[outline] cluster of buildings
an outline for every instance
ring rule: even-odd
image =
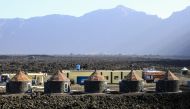
[[[92,75],[94,71],[95,70],[80,70],[79,65],[78,66],[76,70],[62,70],[62,72],[67,76],[65,77],[69,78],[72,84],[77,84],[84,85],[84,81],[88,79],[90,75]],[[109,84],[119,84],[121,80],[125,79],[131,71],[129,70],[98,70],[99,74],[104,77],[106,82]],[[135,70],[136,74],[141,77],[143,77],[141,78],[147,82],[155,82],[159,80],[164,79],[166,71],[160,71],[153,68],[146,68],[142,70]],[[36,85],[40,86],[41,84],[43,87],[44,81],[46,81],[53,75],[49,74],[40,72],[38,73],[27,73],[28,77],[32,80],[32,85]],[[5,82],[9,81],[9,79],[13,77],[16,74],[0,74],[0,82]],[[184,75],[189,74],[189,70],[188,69],[184,67],[184,68],[180,70],[182,71],[177,74],[179,75]]]
[[[70,85],[71,87],[71,82],[69,78],[63,72],[59,71],[49,77],[48,79],[44,84],[44,93],[69,93],[71,90]],[[31,87],[31,79],[23,71],[19,71],[16,75],[7,82],[6,87],[6,92],[9,93],[24,93],[30,91]],[[120,81],[119,82],[119,92],[121,93],[138,92],[142,92],[144,89],[143,82],[144,80],[138,75],[136,71],[132,70],[131,70],[127,76]],[[84,79],[84,92],[87,93],[103,93],[107,91],[107,81],[104,75],[101,74],[101,72],[95,70],[85,81]],[[163,79],[157,81],[156,84],[156,92],[178,92],[179,90],[179,80],[172,72],[168,71],[165,75]]]

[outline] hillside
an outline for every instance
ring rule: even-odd
[[[190,46],[189,44],[190,38],[188,37],[190,34],[190,21],[187,19],[190,19],[190,7],[189,7],[182,11],[173,13],[173,15],[166,19],[162,19],[157,17],[153,15],[149,15],[143,12],[139,12],[122,6],[119,6],[112,9],[103,9],[94,11],[86,14],[80,17],[69,16],[65,15],[50,15],[39,17],[35,17],[28,19],[14,18],[16,19],[0,19],[0,54],[67,54],[71,53],[78,54],[97,54],[101,53],[112,54],[135,54],[142,55],[146,54],[161,55],[175,55],[190,56],[189,50]]]

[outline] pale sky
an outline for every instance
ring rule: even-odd
[[[113,8],[119,5],[122,5],[135,10],[140,11],[146,12],[148,14],[152,14],[157,15],[162,18],[166,18],[170,16],[173,12],[182,10],[186,8],[188,6],[190,6],[190,0],[0,0],[0,18],[17,18],[15,17],[24,18],[28,18],[37,16],[41,16],[53,14],[59,14],[77,16],[81,16],[85,14],[86,13],[99,9],[108,9]]]

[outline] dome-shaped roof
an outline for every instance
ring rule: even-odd
[[[99,73],[101,72],[98,72],[95,70],[88,79],[90,81],[105,81],[105,78]]]
[[[136,71],[135,73],[132,69],[131,71],[124,80],[135,81],[139,81],[143,80],[140,76],[136,74]]]
[[[189,70],[185,67],[180,70],[182,71],[187,71]]]
[[[24,71],[20,71],[9,81],[31,81],[25,73]]]
[[[52,74],[52,77],[50,77],[49,81],[71,81],[60,71],[56,72],[53,76]]]
[[[165,75],[164,81],[165,80],[179,80],[179,78],[173,74],[170,70],[168,70]]]

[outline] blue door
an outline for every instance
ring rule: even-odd
[[[77,84],[84,85],[84,81],[88,79],[88,76],[78,76],[77,79]]]

